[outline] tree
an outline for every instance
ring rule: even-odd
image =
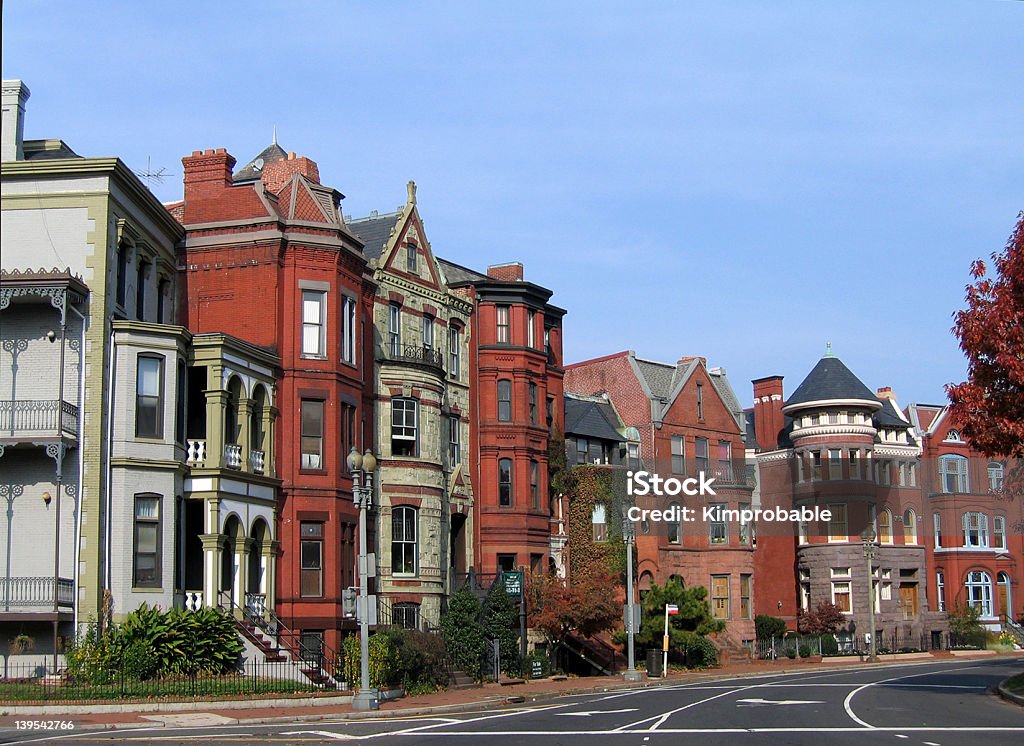
[[[466,585],[449,598],[448,608],[442,615],[440,622],[441,634],[444,640],[448,654],[455,668],[476,677],[479,673],[484,644],[484,631],[479,619],[481,611],[480,603]]]
[[[552,643],[557,644],[563,641],[569,633],[578,633],[588,637],[610,630],[618,623],[622,607],[615,594],[608,591],[617,583],[613,577],[594,574],[585,574],[577,578],[569,585],[564,579],[553,576],[536,577],[531,580],[531,596],[534,600],[529,620],[530,626],[541,629]]]
[[[667,603],[678,606],[678,614],[669,616],[669,629],[670,647],[684,650],[693,634],[701,636],[725,630],[725,623],[712,617],[707,600],[707,588],[701,587],[685,588],[682,580],[677,577],[670,577],[662,588],[652,583],[650,590],[643,594],[641,605],[641,628],[635,639],[640,645],[660,648],[664,631],[665,608]]]
[[[511,596],[506,592],[503,583],[499,580],[491,588],[484,602],[483,608],[482,625],[485,638],[491,640],[497,639],[499,643],[499,650],[502,671],[515,673],[518,669],[519,649],[519,618],[518,599]]]
[[[954,331],[968,360],[968,381],[947,386],[954,419],[960,424],[961,431],[974,448],[989,456],[1024,456],[1024,212],[1018,214],[1018,222],[1003,251],[992,255],[995,276],[990,276],[983,260],[975,260],[970,272],[975,281],[966,288],[967,308],[956,313]]]
[[[828,601],[821,601],[814,610],[801,611],[798,620],[800,631],[810,635],[819,635],[835,633],[846,621],[842,613],[836,605]]]

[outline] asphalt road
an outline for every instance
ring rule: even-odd
[[[166,727],[82,733],[0,732],[0,743],[133,744],[320,744],[354,741],[402,746],[451,744],[501,746],[692,744],[858,744],[949,746],[963,744],[1024,745],[1024,708],[1003,701],[990,692],[995,683],[1024,669],[1024,660],[959,661],[824,672],[762,675],[689,684],[564,697],[527,706],[510,706],[491,711],[424,718],[382,718],[373,720],[177,728]]]

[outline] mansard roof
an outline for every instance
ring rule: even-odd
[[[800,405],[814,402],[839,401],[845,402],[854,401],[863,401],[877,409],[882,406],[875,394],[859,379],[849,369],[837,356],[826,355],[817,364],[784,404],[784,411],[796,408]]]
[[[235,183],[258,180],[266,164],[273,161],[278,161],[287,159],[287,153],[277,144],[276,140],[247,163],[244,167],[234,174],[232,178]]]
[[[565,433],[595,438],[608,441],[622,442],[626,440],[620,433],[621,422],[610,402],[606,400],[600,401],[593,398],[584,398],[568,394],[564,395],[565,416]]]

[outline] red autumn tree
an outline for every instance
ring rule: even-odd
[[[988,272],[985,262],[979,259],[972,265],[971,274],[975,281],[966,288],[967,308],[956,313],[954,331],[968,360],[968,381],[947,387],[954,419],[960,424],[962,433],[974,448],[991,457],[1024,456],[1024,212],[1018,214],[1018,222],[1003,251],[992,254],[992,274]]]
[[[814,610],[801,611],[798,620],[799,629],[806,634],[819,635],[833,633],[845,624],[846,619],[838,607],[831,602],[823,601]]]
[[[534,576],[531,592],[533,598],[532,609],[529,619],[530,626],[541,629],[552,643],[560,643],[571,631],[587,637],[612,629],[620,620],[622,612],[622,602],[615,592],[615,578],[595,573],[584,573],[574,579],[570,585],[564,579],[553,576]]]

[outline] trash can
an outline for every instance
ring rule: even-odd
[[[662,666],[663,662],[663,651],[656,649],[648,649],[646,655],[646,661],[647,673],[649,677],[661,677],[663,674]]]

